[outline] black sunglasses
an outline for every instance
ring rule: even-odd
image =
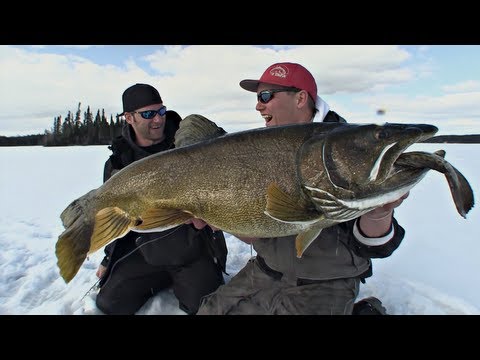
[[[293,88],[287,88],[283,89],[274,89],[261,91],[261,92],[257,94],[257,100],[262,103],[265,104],[269,102],[273,97],[274,93],[283,92],[299,92],[300,90],[301,89]]]
[[[140,114],[142,118],[147,119],[153,119],[157,113],[161,116],[163,116],[165,115],[167,110],[166,106],[162,106],[160,109],[156,110],[137,111],[133,111],[132,113],[136,113]]]

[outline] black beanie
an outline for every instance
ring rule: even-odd
[[[123,113],[118,116],[123,116],[125,112],[131,112],[148,105],[155,104],[163,102],[158,91],[151,85],[138,83],[130,87],[125,90],[122,96],[123,106]]]

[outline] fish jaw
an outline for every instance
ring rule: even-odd
[[[413,144],[431,138],[438,130],[438,128],[432,125],[424,124],[408,124],[404,125],[400,124],[385,124],[387,135],[385,136],[394,138],[399,137],[399,139],[389,146],[385,147],[384,152],[380,153],[373,167],[369,178],[369,182],[377,184],[383,183],[390,175],[392,167],[400,155],[409,147]]]

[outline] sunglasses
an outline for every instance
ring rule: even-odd
[[[274,93],[283,92],[299,92],[300,90],[301,89],[293,88],[287,88],[285,89],[280,89],[264,90],[257,94],[257,100],[262,103],[265,104],[269,102],[273,97]]]
[[[156,110],[136,111],[131,112],[140,114],[142,118],[149,120],[154,118],[155,117],[157,113],[161,116],[163,116],[165,115],[167,110],[166,106],[162,106],[160,109]]]

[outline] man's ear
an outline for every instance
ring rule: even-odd
[[[124,114],[125,116],[125,120],[128,124],[132,124],[133,120],[133,115],[130,113],[126,113]]]
[[[309,96],[307,91],[305,90],[301,90],[296,94],[297,100],[297,106],[299,107],[308,106],[308,98]]]

